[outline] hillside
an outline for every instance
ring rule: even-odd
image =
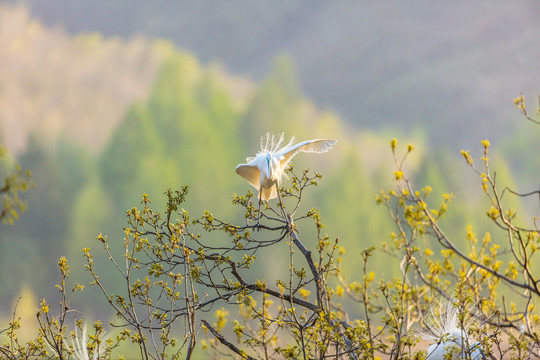
[[[70,1],[54,0],[46,1],[28,0],[32,13],[46,23],[64,28],[71,33],[99,31],[109,36],[120,36],[128,40],[131,36],[142,34],[170,39],[178,46],[192,52],[204,63],[219,61],[232,71],[260,79],[267,73],[276,56],[282,53],[290,54],[296,66],[302,90],[321,107],[334,109],[348,124],[353,124],[359,129],[367,127],[375,129],[397,128],[403,130],[423,128],[430,144],[449,147],[456,152],[484,137],[497,141],[512,133],[517,121],[511,100],[522,91],[532,98],[539,92],[540,64],[538,19],[540,3],[527,1],[467,2],[442,1],[434,2],[410,1],[400,4],[392,2],[330,2],[326,1],[292,2],[284,0],[260,3],[242,0],[224,2],[202,1],[169,1],[156,4],[140,0],[107,2]]]
[[[19,153],[26,148],[31,132],[42,142],[48,145],[55,144],[62,135],[97,152],[105,143],[111,131],[116,127],[127,108],[132,102],[145,96],[167,49],[158,43],[139,38],[124,41],[117,38],[104,38],[97,33],[73,36],[58,28],[45,27],[31,17],[24,7],[12,7],[0,4],[0,51],[2,55],[0,71],[0,122],[2,141],[12,152]]]

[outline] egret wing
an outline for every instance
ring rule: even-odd
[[[282,158],[279,163],[283,166],[289,162],[298,152],[304,152],[321,153],[326,152],[333,147],[332,146],[336,144],[337,140],[321,139],[317,139],[313,140],[309,140],[301,142],[291,147],[286,148],[279,151],[278,153]]]
[[[246,180],[258,190],[260,186],[259,181],[260,176],[260,172],[257,166],[246,164],[240,164],[236,167],[235,172]]]

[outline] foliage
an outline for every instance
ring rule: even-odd
[[[102,325],[94,324],[94,332],[88,337],[80,320],[71,334],[71,295],[65,282],[60,284],[60,308],[43,301],[40,314],[42,332],[35,342],[22,342],[16,315],[4,333],[9,335],[3,354],[12,357],[80,357],[82,347],[105,358],[124,352],[123,344],[138,346],[143,357],[189,356],[202,347],[219,357],[224,351],[241,356],[286,358],[336,356],[357,358],[389,355],[394,358],[420,358],[415,330],[424,326],[423,311],[430,304],[448,299],[463,313],[472,307],[479,324],[471,328],[471,339],[480,341],[485,352],[499,358],[505,352],[520,359],[537,350],[537,276],[540,266],[535,263],[538,233],[519,207],[524,196],[535,197],[538,191],[520,193],[512,182],[520,174],[510,170],[503,158],[488,159],[489,142],[483,142],[479,167],[468,151],[462,154],[479,180],[489,205],[486,212],[476,190],[471,193],[461,165],[445,151],[421,152],[409,146],[401,160],[397,142],[391,142],[395,187],[378,195],[379,209],[373,205],[372,193],[387,184],[390,172],[380,154],[381,136],[364,132],[361,138],[345,132],[342,121],[330,112],[322,112],[302,96],[291,61],[279,57],[269,75],[238,102],[218,67],[203,67],[193,56],[173,49],[170,44],[160,43],[160,55],[144,56],[151,45],[134,39],[129,49],[95,36],[81,36],[72,41],[56,35],[87,56],[98,45],[106,42],[104,53],[142,59],[127,70],[148,69],[147,77],[157,73],[148,96],[131,105],[119,125],[100,137],[97,156],[72,139],[73,129],[48,137],[38,129],[19,161],[32,170],[38,186],[28,197],[32,205],[15,229],[2,227],[1,261],[3,273],[18,273],[3,280],[2,298],[7,301],[28,278],[40,294],[51,276],[48,264],[66,252],[71,260],[82,246],[95,287],[104,294],[105,303],[119,315],[114,343],[94,352],[94,345],[105,339]],[[259,140],[252,134],[285,130],[310,137],[324,134],[341,139],[335,159],[304,163],[330,175],[314,192],[319,176],[310,172],[291,174],[292,188],[283,190],[284,206],[267,203],[263,210],[263,227],[255,228],[252,221],[259,216],[253,193],[234,197],[234,208],[221,199],[243,187],[241,179],[225,176]],[[75,105],[45,113],[48,124],[70,117],[68,109],[86,109],[89,104]],[[16,175],[9,189],[29,187],[25,171],[10,165]],[[87,241],[100,230],[103,249],[89,250]],[[188,198],[185,189],[168,192],[164,201],[159,195],[167,188],[176,189],[182,183],[192,184]],[[142,192],[147,193],[140,207],[124,212]],[[522,96],[514,102],[531,122]],[[101,60],[86,56],[87,68],[109,58],[103,54]],[[129,223],[120,242],[119,225],[127,215]],[[113,124],[94,107],[95,113],[84,114]],[[13,44],[29,42],[29,33],[21,33]],[[196,214],[212,208],[200,218],[192,218],[181,206]],[[60,263],[63,282],[68,281],[65,260]],[[40,112],[43,98],[35,105],[22,107]],[[97,304],[89,290],[81,300]],[[395,223],[390,241],[378,247]],[[60,140],[54,147],[42,138]],[[70,101],[61,88],[56,94]],[[31,77],[27,82],[48,83]],[[107,67],[104,74],[121,70]],[[123,111],[117,103],[112,112]],[[385,207],[392,216],[384,217]]]
[[[70,270],[66,260],[63,256],[58,263],[61,275],[61,281],[56,285],[60,298],[57,310],[43,298],[37,312],[38,328],[39,332],[36,338],[26,342],[20,342],[19,333],[22,325],[21,318],[17,316],[15,307],[12,318],[7,328],[1,331],[7,339],[0,347],[0,351],[3,359],[68,359],[74,357],[79,360],[94,358],[105,357],[123,341],[122,335],[104,340],[104,333],[103,326],[99,321],[93,324],[94,332],[87,339],[86,334],[86,325],[79,319],[73,318],[74,312],[70,306],[73,295],[78,292],[82,292],[85,287],[81,284],[75,283],[69,286],[68,281]],[[73,331],[68,332],[68,320],[73,320]]]
[[[494,358],[508,357],[518,359],[537,357],[539,338],[536,328],[539,322],[535,306],[540,294],[532,266],[540,236],[536,229],[518,225],[516,212],[508,208],[506,194],[524,196],[508,188],[501,190],[490,167],[488,140],[482,140],[483,153],[478,167],[468,151],[461,151],[465,161],[479,178],[481,190],[491,202],[486,214],[494,225],[495,233],[486,233],[480,242],[470,224],[466,230],[467,247],[458,246],[444,231],[440,221],[449,211],[453,194],[441,194],[442,200],[436,208],[428,201],[434,192],[429,185],[416,190],[403,167],[415,147],[408,145],[400,158],[398,143],[395,138],[390,144],[395,163],[394,189],[380,192],[375,201],[387,208],[395,227],[390,242],[382,244],[382,250],[399,261],[400,276],[377,281],[370,262],[377,249],[369,246],[358,255],[362,273],[350,282],[343,274],[344,247],[327,235],[318,210],[305,208],[302,198],[321,182],[321,175],[305,170],[298,175],[292,166],[287,169],[290,179],[289,187],[280,188],[281,200],[275,205],[264,201],[261,211],[252,192],[233,198],[233,204],[243,210],[245,220],[242,225],[225,222],[206,210],[201,217],[194,218],[183,208],[188,194],[188,187],[166,191],[165,211],[154,211],[148,195],[144,194],[140,206],[127,210],[128,226],[124,228],[123,250],[116,254],[108,237],[100,234],[97,239],[125,284],[123,289],[109,287],[91,249],[83,249],[87,272],[117,318],[109,324],[116,330],[114,336],[105,336],[101,322],[94,323],[94,334],[87,337],[84,322],[74,319],[74,331],[68,331],[71,297],[85,288],[81,283],[68,287],[69,268],[65,258],[60,258],[61,282],[56,286],[61,296],[56,316],[47,301],[43,299],[38,314],[40,332],[35,340],[21,344],[16,333],[21,326],[14,312],[12,321],[4,331],[9,339],[0,349],[7,358],[124,358],[122,344],[136,345],[141,359],[192,358],[198,344],[216,358],[226,354],[246,359],[277,358],[424,359],[452,335],[427,312],[442,318],[444,313],[434,309],[439,302],[448,302],[452,325],[466,334],[459,346],[447,346],[447,357],[472,359],[472,355]],[[277,248],[287,267],[287,277],[256,273],[254,265],[267,258],[271,248]],[[429,332],[434,345],[427,350],[419,346],[420,337]],[[351,312],[350,301],[362,309],[360,317]],[[515,292],[510,300],[501,288],[503,284]],[[297,225],[302,223],[311,224],[300,231]]]
[[[0,188],[0,194],[2,203],[0,211],[0,220],[6,223],[12,224],[14,220],[18,219],[20,212],[26,211],[27,203],[20,195],[35,186],[32,180],[31,181],[32,174],[30,170],[23,170],[19,164],[13,164],[13,160],[8,153],[6,148],[0,146],[0,168],[2,172],[3,185]]]
[[[489,155],[490,141],[482,140],[483,153],[480,159],[481,167],[477,166],[469,151],[461,151],[465,161],[479,177],[482,190],[489,200],[489,207],[485,214],[493,222],[496,233],[486,233],[480,242],[470,224],[467,228],[467,247],[460,247],[448,236],[440,224],[454,195],[444,193],[442,201],[436,208],[427,204],[432,192],[431,187],[427,186],[419,190],[415,189],[403,169],[406,158],[414,150],[410,144],[402,158],[397,157],[397,142],[394,138],[390,143],[394,157],[396,169],[394,173],[396,184],[395,190],[383,191],[376,200],[387,207],[395,222],[397,231],[392,234],[392,243],[382,246],[397,258],[402,258],[401,267],[404,288],[412,290],[402,292],[402,299],[411,311],[404,314],[402,319],[407,325],[414,319],[423,302],[432,302],[434,297],[455,298],[465,315],[473,305],[476,309],[474,317],[481,321],[482,326],[474,330],[475,336],[482,345],[486,354],[494,354],[498,359],[509,352],[514,359],[538,354],[539,334],[537,328],[539,320],[535,307],[540,294],[537,288],[538,280],[533,265],[540,235],[535,223],[526,227],[524,219],[519,219],[517,211],[507,206],[513,201],[512,196],[518,197],[536,195],[537,191],[521,194],[507,187],[500,187],[495,172],[491,170]],[[511,347],[506,348],[502,344],[501,337],[509,339]],[[522,101],[515,101],[527,117]],[[502,290],[500,285],[506,285],[511,291]]]
[[[293,358],[321,357],[327,354],[359,354],[381,349],[383,345],[373,339],[366,341],[371,328],[361,319],[351,323],[335,301],[342,295],[330,285],[330,277],[339,273],[336,257],[340,250],[338,243],[322,233],[323,227],[317,209],[301,210],[302,195],[320,181],[321,176],[304,171],[299,177],[289,168],[293,183],[290,188],[281,189],[285,203],[273,208],[267,201],[262,211],[258,212],[252,193],[235,197],[234,203],[245,210],[246,225],[240,226],[221,221],[207,211],[201,218],[192,219],[181,207],[187,194],[187,186],[180,191],[168,191],[166,211],[162,214],[150,209],[150,199],[144,195],[141,209],[134,208],[128,211],[128,226],[125,231],[123,259],[118,259],[110,252],[109,241],[104,235],[98,237],[127,286],[123,294],[107,289],[89,248],[83,249],[93,286],[99,287],[108,303],[116,312],[119,321],[112,324],[122,328],[113,345],[109,340],[102,355],[107,358],[118,344],[128,341],[140,347],[140,357],[148,359],[191,357],[201,330],[213,335],[217,341],[239,356],[249,358],[255,356]],[[77,331],[68,334],[66,323],[72,295],[85,287],[76,283],[70,291],[66,283],[70,271],[63,257],[59,264],[63,279],[57,287],[61,294],[59,314],[53,317],[51,306],[43,299],[38,316],[41,331],[37,339],[21,346],[16,340],[17,320],[13,321],[7,330],[13,340],[4,345],[3,352],[13,357],[65,357],[77,351],[67,340],[77,337]],[[253,278],[252,265],[271,247],[288,249],[289,279]],[[211,324],[205,315],[215,304],[232,306],[240,310],[240,319],[232,324],[239,346],[226,339],[227,310],[217,310],[217,323]],[[295,224],[308,221],[314,225],[309,239],[302,240]],[[97,324],[95,338],[87,345],[91,355],[101,343],[102,328]],[[206,240],[200,233],[223,233],[229,240],[222,243]],[[219,348],[215,341],[208,340],[211,349]],[[262,216],[262,226],[252,225]],[[79,320],[76,324],[80,334],[83,325]],[[185,327],[178,338],[179,325]],[[303,243],[307,240],[313,244],[308,247]],[[370,250],[365,252],[365,262],[369,256]]]

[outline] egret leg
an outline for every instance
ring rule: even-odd
[[[281,198],[279,188],[279,187],[276,183],[277,193],[278,199],[280,207],[281,210],[284,218],[287,222],[287,217],[285,213],[284,207]]]

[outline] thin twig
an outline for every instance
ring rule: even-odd
[[[242,357],[242,358],[250,360],[254,360],[256,359],[248,355],[243,351],[227,340],[216,330],[205,320],[203,318],[201,321],[204,325],[204,326],[208,328],[211,333],[218,339],[220,343],[227,347],[234,352]]]

